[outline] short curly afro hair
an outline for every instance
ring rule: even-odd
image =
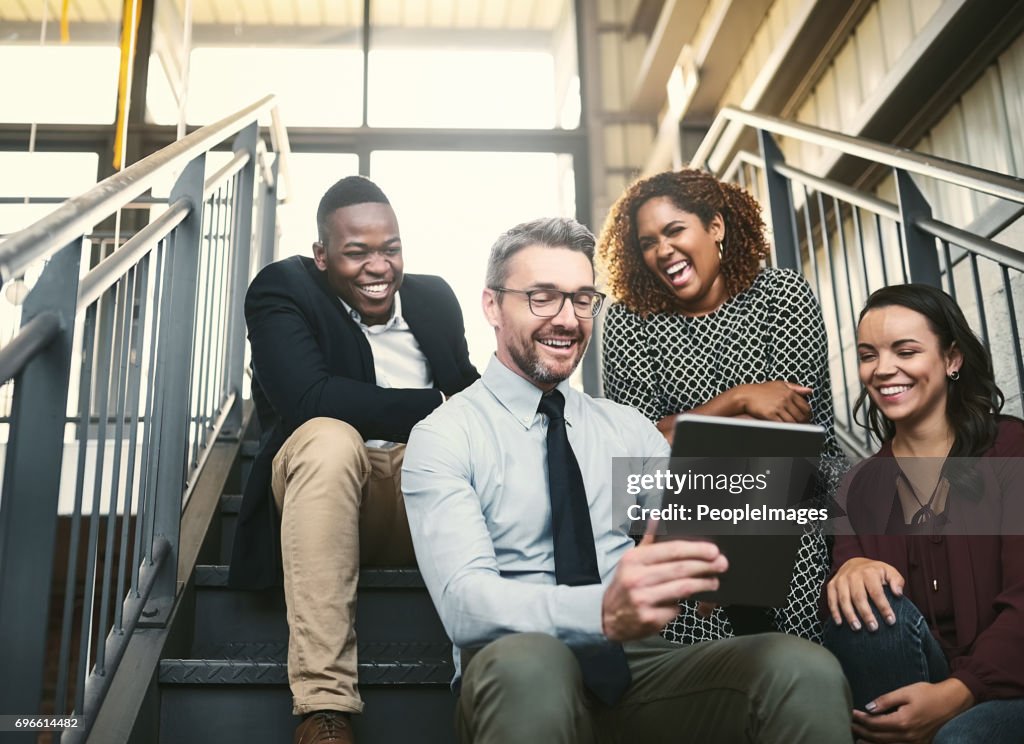
[[[715,213],[721,214],[726,229],[721,269],[730,298],[750,287],[761,268],[761,262],[771,254],[765,235],[765,226],[758,203],[747,191],[733,184],[722,182],[708,172],[695,169],[684,169],[677,172],[667,172],[634,182],[612,207],[600,235],[598,253],[604,277],[613,295],[631,311],[645,316],[653,313],[678,311],[677,299],[644,264],[636,230],[636,216],[640,207],[651,198],[668,197],[676,207],[697,216],[707,230]]]

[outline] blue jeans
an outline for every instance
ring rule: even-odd
[[[895,597],[886,587],[885,592],[896,618],[894,626],[887,625],[872,604],[879,630],[852,630],[846,622],[838,626],[830,620],[825,623],[823,643],[839,660],[850,686],[855,708],[863,710],[866,703],[890,691],[918,682],[941,682],[949,677],[949,668],[941,647],[930,631],[926,620],[916,606],[907,597]],[[1024,727],[1024,698],[983,702],[947,722],[936,734],[932,744],[966,744],[970,742],[989,744],[1021,744]]]

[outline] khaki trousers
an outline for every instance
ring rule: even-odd
[[[340,420],[318,417],[300,426],[287,440],[273,461],[272,491],[281,519],[281,550],[289,630],[288,671],[295,715],[322,709],[359,713],[364,708],[358,692],[355,623],[356,593],[360,565],[387,566],[416,565],[399,481],[405,445],[387,449],[367,448],[357,430]]]
[[[793,636],[771,633],[718,640],[691,646],[673,645],[659,636],[623,645],[634,682],[616,706],[603,706],[585,691],[576,657],[564,643],[547,634],[525,633],[502,637],[473,655],[465,670],[455,717],[462,744],[541,742],[545,744],[665,743],[691,742],[783,744],[834,744],[852,741],[850,693],[838,661],[825,648]]]

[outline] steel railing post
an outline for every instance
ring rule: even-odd
[[[775,267],[800,271],[800,247],[798,241],[790,186],[788,180],[776,171],[776,165],[785,163],[782,152],[771,133],[765,130],[759,129],[758,134],[762,156],[764,161],[764,170],[773,235],[772,248],[772,262]]]
[[[233,146],[235,153],[244,151],[250,155],[248,161],[236,176],[237,187],[233,193],[232,215],[233,219],[231,260],[228,284],[229,295],[226,299],[228,309],[225,370],[227,389],[236,393],[233,406],[224,423],[221,436],[232,436],[240,433],[242,418],[242,386],[244,371],[246,332],[244,313],[244,298],[248,286],[253,234],[254,187],[256,179],[258,132],[258,124],[254,121],[236,136]]]
[[[273,178],[272,183],[266,184],[263,198],[264,202],[261,218],[262,222],[261,229],[261,244],[259,248],[259,262],[257,270],[273,262],[276,258],[277,239],[276,228],[276,214],[278,202],[279,167],[279,156],[270,167]]]
[[[22,327],[44,312],[58,315],[61,332],[15,376],[10,430],[0,503],[0,657],[7,672],[0,674],[0,700],[5,714],[34,714],[39,712],[47,647],[48,615],[55,550],[66,415],[81,254],[81,237],[70,242],[50,259],[23,306]]]
[[[918,229],[916,223],[919,218],[930,218],[932,214],[931,207],[908,172],[902,169],[894,168],[894,172],[900,213],[900,226],[907,262],[910,282],[925,283],[941,289],[941,276],[935,238]]]
[[[171,547],[142,614],[144,626],[158,626],[167,623],[176,595],[180,524],[186,469],[187,446],[197,294],[197,278],[202,237],[204,198],[204,178],[206,154],[202,153],[186,166],[171,191],[170,203],[184,197],[192,205],[189,214],[175,229],[165,274],[166,306],[173,310],[162,315],[157,333],[160,379],[154,391],[162,411],[152,446],[157,453],[155,491],[153,510],[153,539],[165,538]]]

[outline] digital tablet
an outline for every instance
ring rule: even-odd
[[[725,605],[746,605],[758,607],[779,607],[785,605],[806,518],[825,518],[824,512],[812,511],[817,475],[817,461],[825,441],[822,426],[684,414],[677,418],[671,454],[673,466],[679,469],[673,485],[665,487],[661,509],[674,506],[680,515],[688,509],[690,518],[661,520],[664,533],[658,539],[708,539],[716,543],[729,561],[729,568],[720,578],[720,589],[693,598]],[[707,519],[695,518],[701,510]],[[688,481],[693,487],[679,488]]]

